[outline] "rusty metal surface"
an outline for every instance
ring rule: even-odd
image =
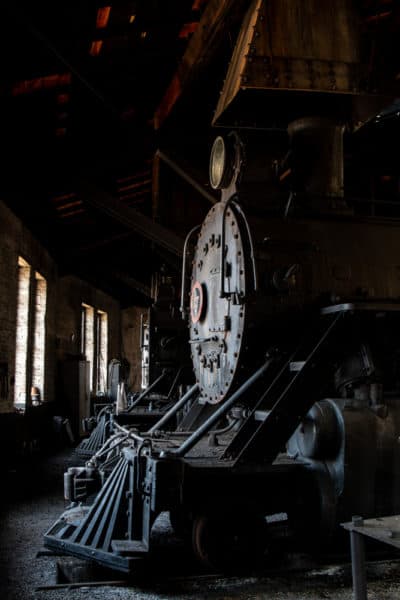
[[[322,104],[332,95],[352,95],[366,92],[366,68],[361,57],[361,35],[360,18],[350,0],[318,1],[286,0],[278,1],[254,0],[244,19],[213,120],[213,124],[225,124],[225,113],[229,106],[235,106],[239,115],[244,109],[239,105],[243,97],[256,92],[318,92],[323,94]],[[268,103],[263,110],[268,110]],[[269,96],[265,97],[266,104]]]

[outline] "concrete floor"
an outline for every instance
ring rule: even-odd
[[[350,571],[349,566],[321,566],[310,571],[280,570],[273,574],[241,577],[225,577],[212,575],[202,572],[171,532],[167,515],[159,520],[156,533],[159,549],[147,567],[148,571],[146,575],[135,577],[131,582],[116,586],[65,588],[53,590],[37,590],[41,586],[48,586],[59,582],[57,563],[65,566],[70,564],[71,559],[37,555],[43,550],[42,535],[64,509],[62,494],[62,475],[66,467],[80,463],[70,450],[49,458],[36,458],[13,470],[2,474],[1,497],[0,564],[0,597],[9,600],[60,600],[64,598],[71,600],[129,600],[142,600],[206,598],[260,600],[266,599],[283,600],[318,600],[322,599],[351,600],[352,596]],[[400,600],[400,562],[387,560],[371,566],[368,575],[368,600]],[[124,579],[119,574],[103,572],[102,579]],[[75,569],[87,564],[72,559]]]

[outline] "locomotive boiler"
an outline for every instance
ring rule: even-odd
[[[221,194],[200,226],[189,233],[185,245],[182,275],[181,312],[188,322],[190,348],[196,383],[146,433],[126,429],[126,439],[118,462],[91,506],[74,505],[62,515],[44,537],[46,546],[130,572],[134,570],[135,560],[152,550],[151,528],[159,513],[169,511],[172,527],[190,543],[199,560],[214,567],[230,569],[267,560],[281,544],[319,548],[336,539],[340,522],[356,514],[368,517],[400,512],[400,265],[400,231],[396,203],[363,204],[344,193],[344,123],[354,100],[364,100],[363,78],[354,78],[361,68],[353,3],[342,0],[323,2],[291,2],[254,0],[244,20],[213,123],[232,117],[241,129],[216,138],[210,157],[210,185]],[[276,128],[265,116],[276,110],[287,125]],[[248,125],[260,115],[265,119],[254,128]],[[177,428],[173,423],[179,411],[185,413]],[[298,28],[300,14],[305,30]]]

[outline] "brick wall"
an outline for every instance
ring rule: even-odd
[[[45,384],[44,396],[46,400],[54,400],[57,395],[55,387],[56,383],[57,362],[66,358],[80,356],[81,303],[84,302],[108,314],[109,331],[108,342],[108,358],[121,356],[121,314],[119,302],[74,276],[58,277],[56,264],[49,254],[14,214],[0,201],[0,413],[14,412],[14,392],[16,333],[18,278],[18,257],[22,256],[31,266],[33,275],[38,271],[46,280],[47,294],[45,343],[46,347]],[[33,338],[28,355],[32,372]],[[36,298],[32,298],[32,305],[42,301],[39,294]],[[4,372],[7,368],[7,385],[4,385]]]
[[[0,201],[0,348],[0,365],[6,366],[8,372],[7,383],[8,390],[4,391],[4,385],[0,386],[0,413],[13,412],[15,367],[16,331],[18,280],[18,257],[22,256],[31,266],[33,271],[38,271],[45,277],[48,283],[48,295],[46,317],[46,342],[47,354],[46,371],[50,374],[54,373],[55,325],[55,298],[56,266],[49,254],[23,225],[19,219]],[[54,396],[54,377],[49,376],[45,381],[45,397],[51,400]],[[28,347],[28,361],[33,349]]]

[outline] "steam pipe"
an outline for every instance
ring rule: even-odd
[[[192,397],[194,394],[198,393],[200,389],[199,384],[196,384],[189,389],[182,397],[179,401],[175,403],[173,407],[163,415],[163,417],[148,430],[147,434],[151,434],[158,430],[169,421],[171,417],[175,415]]]
[[[193,433],[179,448],[168,453],[182,458],[188,451],[192,449],[203,436],[210,431],[211,427],[219,421],[231,408],[239,399],[267,370],[273,361],[273,358],[268,358],[265,362],[250,378],[245,381],[239,389],[235,392],[197,429]]]

